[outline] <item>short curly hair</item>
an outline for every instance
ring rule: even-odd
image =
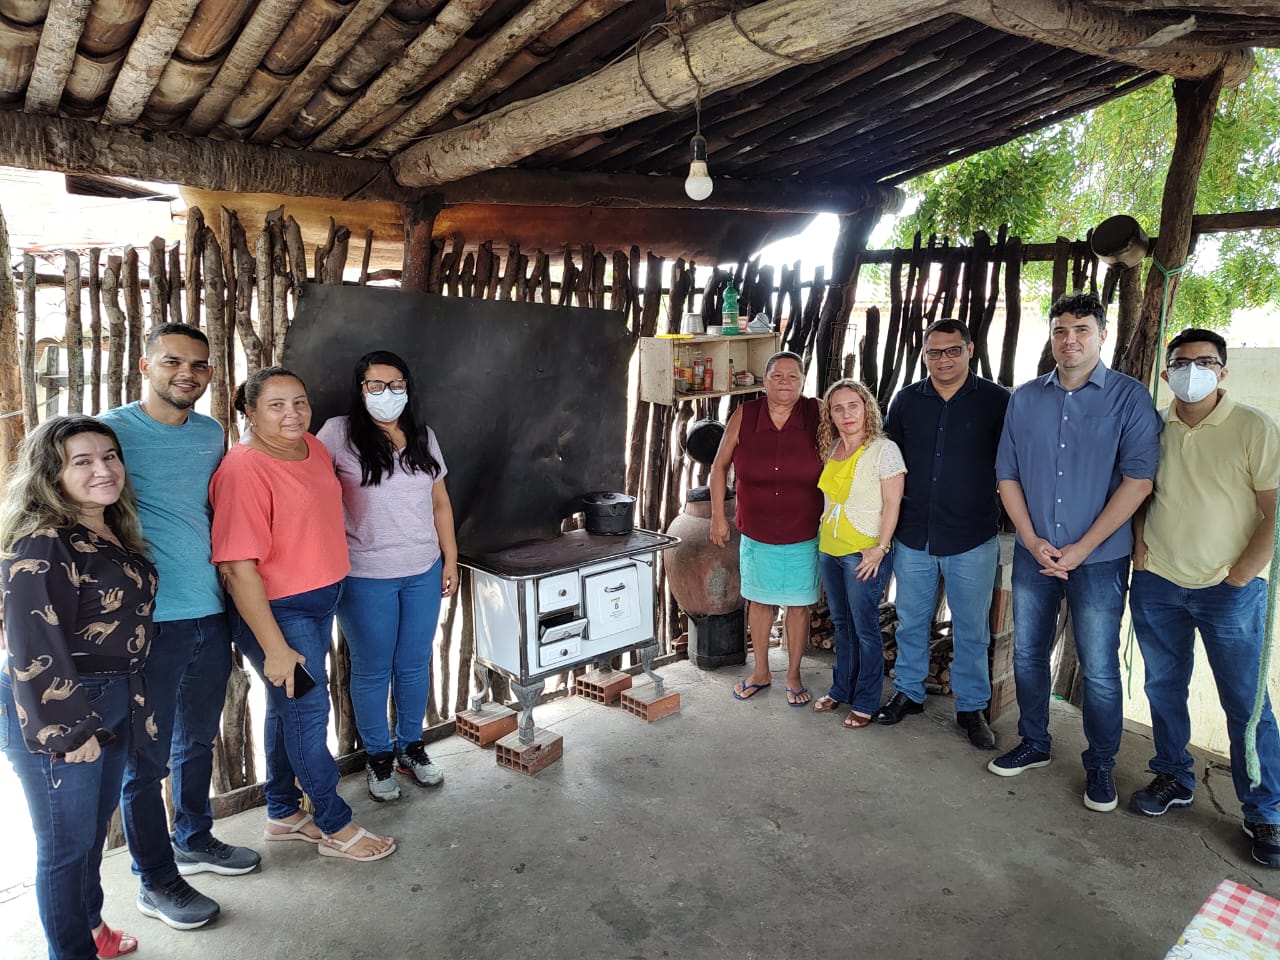
[[[1078,317],[1091,316],[1095,318],[1099,330],[1105,329],[1106,325],[1105,308],[1097,294],[1078,290],[1070,294],[1059,297],[1052,305],[1049,312],[1049,319],[1052,320],[1063,314],[1071,314]]]

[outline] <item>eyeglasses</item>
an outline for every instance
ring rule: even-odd
[[[957,344],[945,348],[937,349],[926,349],[924,353],[927,360],[937,360],[944,356],[953,359],[959,358],[962,354],[966,345],[962,344]]]
[[[403,378],[388,382],[374,379],[367,379],[361,382],[368,393],[372,395],[382,394],[388,387],[393,394],[402,394],[406,392],[407,388],[407,380]]]
[[[1168,369],[1173,370],[1180,370],[1185,369],[1193,364],[1201,369],[1214,370],[1221,368],[1224,365],[1220,359],[1212,357],[1198,357],[1196,358],[1177,358],[1169,361],[1167,365]]]

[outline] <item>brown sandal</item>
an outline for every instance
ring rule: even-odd
[[[840,703],[827,694],[814,702],[812,709],[816,712],[833,712],[839,708]]]
[[[851,711],[841,723],[847,729],[860,729],[869,726],[871,722],[871,717]]]

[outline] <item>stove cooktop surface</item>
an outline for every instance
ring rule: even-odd
[[[626,535],[612,536],[591,535],[584,530],[575,530],[557,537],[520,543],[504,549],[475,556],[461,556],[458,561],[467,567],[508,579],[526,579],[548,575],[635,554],[667,549],[678,543],[679,538],[637,528]]]

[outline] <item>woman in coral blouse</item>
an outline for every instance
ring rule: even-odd
[[[311,410],[305,386],[297,375],[282,367],[269,367],[248,378],[236,396],[236,408],[249,420],[250,439],[229,451],[211,481],[212,555],[232,602],[228,610],[233,640],[262,676],[268,692],[264,742],[268,769],[266,839],[316,842],[320,855],[360,861],[380,860],[395,851],[394,840],[373,834],[354,823],[351,809],[337,793],[339,771],[327,745],[329,698],[325,665],[341,583],[350,569],[343,525],[341,490],[326,448],[309,433]],[[303,791],[311,798],[315,817],[300,810]],[[311,679],[316,682],[303,692],[294,686]]]

